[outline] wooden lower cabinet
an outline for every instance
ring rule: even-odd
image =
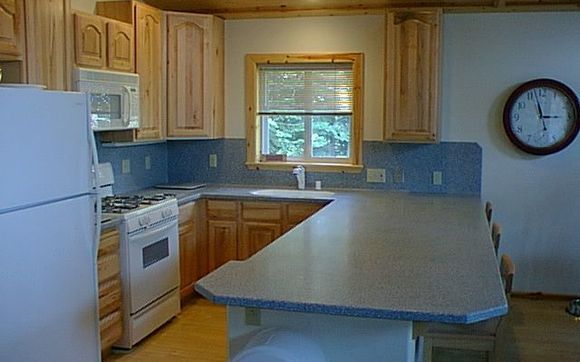
[[[198,202],[193,202],[180,206],[179,211],[179,233],[180,255],[180,294],[182,299],[189,297],[194,291],[194,283],[209,272],[208,265],[208,253],[207,238],[202,237],[199,220]]]
[[[209,220],[207,224],[207,231],[209,251],[209,269],[214,270],[229,261],[238,259],[238,255],[237,251],[238,247],[238,242],[237,221],[223,220]]]
[[[280,224],[267,223],[261,222],[243,222],[242,225],[241,235],[238,252],[239,259],[246,259],[259,251],[268,245],[282,234],[282,228]]]
[[[101,341],[101,350],[106,351],[121,337],[123,329],[121,307],[122,297],[120,271],[119,244],[119,234],[117,229],[109,229],[102,232],[98,251],[97,268],[99,288],[99,322]]]
[[[245,260],[262,249],[278,238],[283,234],[313,214],[326,204],[321,203],[301,202],[290,202],[286,203],[266,201],[207,200],[206,214],[207,218],[207,236],[209,251],[209,270],[212,271],[230,260]]]

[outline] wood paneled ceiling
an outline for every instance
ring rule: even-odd
[[[387,8],[434,7],[440,7],[447,12],[483,12],[487,11],[496,12],[523,11],[580,11],[580,0],[142,0],[146,3],[165,10],[183,11],[213,14],[227,19],[242,18],[308,16],[329,15],[366,14],[380,14]]]

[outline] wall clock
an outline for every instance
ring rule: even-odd
[[[558,81],[550,79],[535,79],[527,82],[518,87],[510,96],[505,104],[503,116],[503,123],[506,134],[513,144],[527,153],[542,155],[558,152],[568,146],[576,137],[580,129],[580,107],[578,99],[574,92],[569,87]]]

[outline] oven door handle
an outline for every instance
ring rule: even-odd
[[[144,232],[129,236],[129,243],[132,244],[134,243],[139,244],[148,244],[151,240],[154,242],[158,241],[158,235],[160,236],[167,233],[170,229],[175,228],[175,232],[177,233],[177,220],[174,220],[160,228],[154,228],[148,229]],[[143,239],[146,242],[142,242]]]

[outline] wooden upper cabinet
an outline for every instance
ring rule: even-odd
[[[102,68],[106,67],[106,27],[105,22],[102,18],[90,15],[76,13],[74,17],[75,19],[75,53],[76,65],[83,66]]]
[[[162,12],[154,8],[135,2],[135,23],[136,49],[136,70],[140,77],[140,127],[137,132],[136,139],[158,139],[163,138],[163,122],[165,118],[162,115],[163,108],[162,105],[163,98],[162,81],[163,77],[162,70]]]
[[[389,141],[416,142],[436,142],[438,138],[439,88],[441,31],[441,21],[442,17],[440,9],[428,10],[404,10],[388,11],[386,17],[385,102],[385,139]]]
[[[27,79],[29,83],[46,85],[48,89],[67,90],[71,88],[72,62],[72,18],[70,11],[70,0],[25,0],[26,45],[27,53],[26,57],[27,63]]]
[[[78,66],[98,68],[126,72],[134,72],[134,30],[131,24],[121,22],[90,14],[85,14],[77,12],[75,15],[75,59]]]
[[[107,23],[107,60],[108,68],[119,71],[130,72],[134,72],[134,36],[133,38],[134,31],[132,25],[119,22],[111,22],[113,21]]]
[[[23,28],[24,24],[23,19],[23,0],[0,0],[0,60],[19,60],[24,53],[23,44]]]
[[[214,16],[206,15],[168,13],[167,18],[168,85],[168,137],[187,137],[219,138],[224,136],[224,58],[223,54],[224,40],[224,21]]]

